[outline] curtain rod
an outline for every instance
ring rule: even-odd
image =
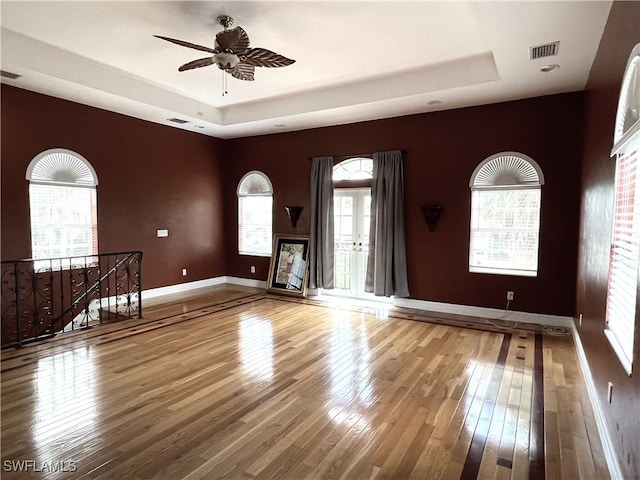
[[[334,161],[338,163],[347,159],[354,158],[372,158],[374,153],[365,153],[363,154],[352,154],[336,156],[328,155],[319,155],[308,157],[308,160],[311,161],[316,157],[320,156],[332,156]],[[404,149],[394,149],[390,150],[384,150],[387,151],[394,151],[398,150],[405,154],[406,150]]]
[[[352,158],[371,158],[373,157],[373,153],[367,153],[363,154],[353,154],[336,156],[334,155],[319,155],[313,156],[308,158],[309,161],[311,161],[316,157],[325,157],[330,156],[333,158],[334,162],[339,161],[341,161]]]

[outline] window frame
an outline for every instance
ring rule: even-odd
[[[273,186],[268,176],[263,172],[256,170],[248,171],[240,180],[236,192],[238,201],[237,204],[237,222],[238,226],[237,233],[237,249],[239,255],[269,257],[272,255],[273,235]],[[264,238],[263,251],[254,251],[247,249],[243,242],[243,229],[247,227],[244,226],[243,217],[244,212],[242,204],[244,198],[257,198],[255,197],[272,199],[269,206],[269,215],[270,221],[268,226],[269,234]],[[250,192],[249,191],[243,192],[243,188],[246,182],[251,182],[251,176],[258,176],[261,180],[266,189]],[[266,210],[261,213],[266,214]],[[267,226],[266,222],[263,226]],[[252,187],[257,189],[257,186]]]
[[[27,168],[25,177],[29,184],[30,230],[32,259],[34,260],[34,269],[65,270],[81,264],[93,261],[95,255],[99,254],[98,237],[97,192],[98,178],[95,170],[88,160],[76,152],[61,148],[55,148],[41,152],[32,159]],[[37,218],[35,211],[39,205],[34,197],[35,193],[44,187],[52,196],[54,189],[66,190],[65,196],[71,193],[75,189],[88,191],[86,199],[89,203],[83,206],[89,209],[90,223],[71,230],[63,230],[61,232],[89,230],[90,239],[87,243],[88,249],[83,253],[72,252],[68,250],[63,256],[48,256],[44,257],[38,254],[44,247],[33,243],[38,239],[42,224],[46,227],[59,222],[43,224],[39,223],[34,227],[34,222]],[[65,265],[60,259],[71,258],[76,260]]]
[[[540,231],[542,208],[542,185],[544,185],[544,175],[539,165],[530,157],[522,153],[508,151],[492,155],[481,162],[475,169],[471,176],[469,184],[471,191],[469,231],[469,250],[468,267],[470,273],[506,275],[530,277],[536,277],[539,271]],[[536,219],[537,223],[533,229],[525,226],[514,228],[509,226],[484,228],[480,224],[480,195],[484,192],[525,192],[532,190],[538,190]],[[500,235],[510,231],[516,232],[520,230],[525,234],[535,232],[535,267],[526,268],[518,265],[507,265],[496,261],[481,265],[477,257],[478,251],[477,244],[482,241],[483,231]],[[518,210],[507,205],[506,211],[514,215],[518,214]],[[497,254],[501,252],[487,247],[485,252]],[[525,257],[520,257],[523,262]]]
[[[640,207],[640,117],[640,43],[634,47],[629,57],[622,82],[616,116],[614,135],[614,145],[610,155],[615,158],[614,193],[612,211],[611,237],[606,294],[604,333],[627,375],[632,376],[636,348],[635,335],[640,315],[639,289],[640,283]],[[622,175],[621,168],[630,170]]]
[[[372,181],[373,177],[373,159],[369,157],[357,156],[340,161],[333,166],[333,181],[337,184]],[[350,168],[357,165],[357,169]]]

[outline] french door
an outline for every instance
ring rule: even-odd
[[[334,189],[334,196],[334,289],[325,292],[333,294],[358,298],[365,298],[373,295],[365,293],[364,288],[369,247],[369,234],[371,195],[369,187],[362,189]]]

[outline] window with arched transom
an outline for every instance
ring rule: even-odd
[[[52,258],[90,256],[98,253],[97,218],[97,199],[96,190],[98,179],[95,171],[89,162],[78,153],[64,149],[51,149],[38,154],[30,163],[27,169],[26,178],[29,182],[30,215],[32,258],[39,260]],[[36,268],[47,266],[60,266],[55,262],[36,262]]]
[[[237,191],[238,201],[238,250],[240,254],[247,255],[270,256],[272,248],[272,226],[273,188],[270,180],[263,172],[253,170],[243,176],[238,185]]]
[[[470,179],[471,201],[469,272],[530,276],[537,276],[541,201],[541,188],[544,183],[544,179],[541,169],[535,161],[526,155],[515,152],[504,152],[489,157],[479,164]]]

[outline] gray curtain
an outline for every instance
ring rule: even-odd
[[[404,188],[402,155],[400,151],[376,153],[373,156],[373,179],[371,193],[371,210],[370,243],[365,286],[365,291],[373,293],[377,296],[409,297],[406,263],[405,229],[404,214]]]
[[[332,176],[333,170],[333,157],[316,157],[312,159],[311,176],[311,212],[309,269],[309,288],[319,288],[330,289],[334,288],[334,251],[333,182]]]

